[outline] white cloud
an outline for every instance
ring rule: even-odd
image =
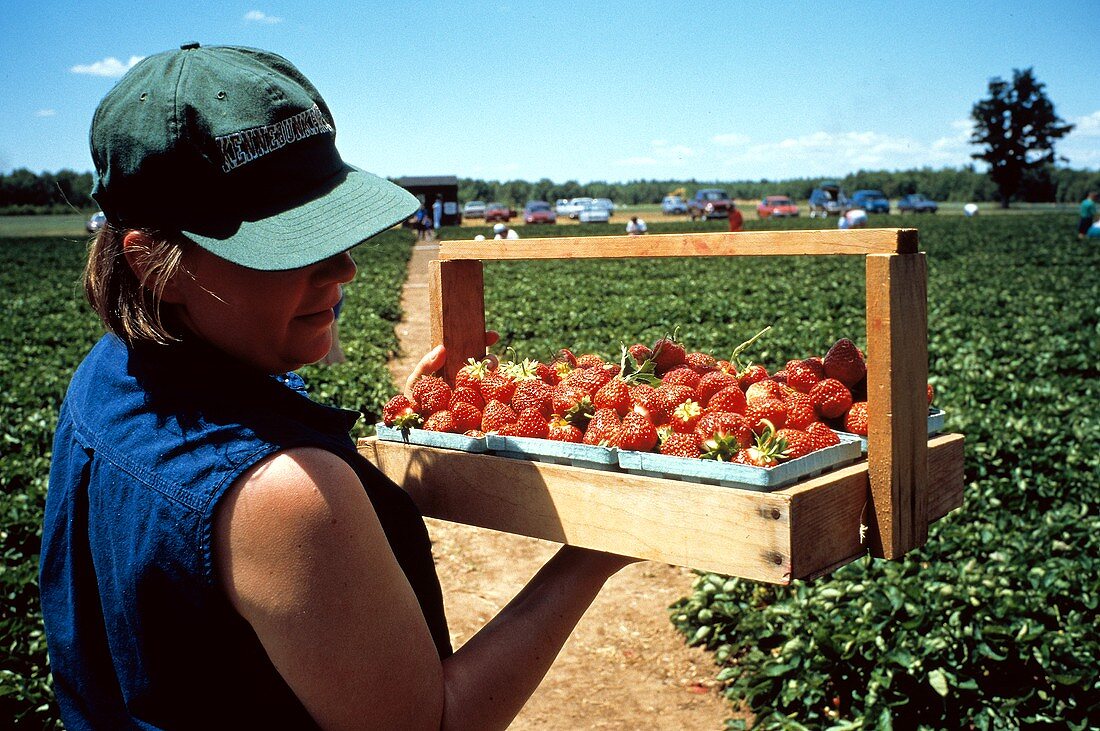
[[[259,10],[251,10],[243,16],[244,21],[271,25],[279,23],[283,21],[283,17],[271,16]]]
[[[1091,137],[1100,137],[1100,110],[1088,115],[1071,120],[1075,125],[1074,129],[1070,132],[1070,136]]]
[[[120,77],[124,74],[144,57],[140,56],[131,56],[128,62],[124,63],[112,56],[86,65],[78,65],[71,67],[70,72],[78,74],[83,74],[106,77]]]
[[[52,117],[56,115],[56,110],[52,109],[40,109],[35,112],[35,116],[41,118]]]
[[[737,133],[716,134],[710,139],[714,144],[725,147],[735,147],[747,145],[752,141],[749,136]]]

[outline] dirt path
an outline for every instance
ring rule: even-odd
[[[631,565],[612,578],[581,621],[540,687],[510,728],[570,731],[593,729],[704,731],[721,729],[732,711],[715,689],[714,676],[717,670],[708,653],[686,646],[667,618],[667,606],[690,591],[693,575],[689,570],[651,562]],[[428,519],[454,646],[459,647],[512,598],[558,547],[555,543]],[[416,361],[430,346],[428,319],[428,263],[438,250],[436,245],[418,244],[414,250],[401,304],[406,318],[397,328],[403,353],[389,364],[396,383],[403,384]]]

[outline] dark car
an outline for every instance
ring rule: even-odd
[[[101,210],[91,216],[85,224],[86,231],[89,233],[96,233],[101,230],[106,223],[106,219],[105,215]]]
[[[485,206],[484,219],[487,223],[492,222],[508,222],[513,215],[513,211],[507,206],[501,203],[493,202]]]
[[[850,207],[850,202],[838,183],[832,182],[823,182],[812,191],[809,200],[810,218],[820,217],[826,218],[830,215],[843,215]]]
[[[902,197],[898,202],[897,206],[898,212],[927,213],[936,213],[938,209],[938,204],[934,201],[919,193],[914,193]]]
[[[527,224],[556,224],[556,214],[548,202],[542,201],[529,201],[524,208],[524,222]]]
[[[688,205],[688,212],[692,220],[700,219],[727,218],[733,202],[725,191],[720,189],[700,189]]]
[[[888,198],[879,190],[857,190],[852,195],[850,201],[852,207],[862,209],[869,213],[877,213],[888,214],[890,211],[890,203]]]

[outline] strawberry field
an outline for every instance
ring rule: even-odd
[[[939,406],[947,411],[947,430],[966,433],[966,503],[962,510],[932,525],[928,545],[900,562],[858,561],[825,578],[781,588],[705,574],[670,613],[686,641],[712,650],[731,702],[749,708],[764,727],[919,728],[1089,727],[1100,714],[1096,611],[1100,602],[1100,378],[1100,250],[1078,241],[1063,215],[1021,215],[983,218],[920,218],[922,249],[929,253],[929,372]],[[546,359],[561,346],[618,360],[620,343],[651,342],[675,329],[686,347],[723,357],[766,325],[773,328],[745,355],[774,371],[787,361],[821,354],[842,336],[864,346],[864,268],[859,257],[486,263],[486,321],[519,356]],[[34,584],[39,522],[47,475],[52,425],[69,375],[99,330],[79,294],[81,244],[54,238],[0,239],[0,278],[6,295],[0,337],[5,357],[0,363],[0,498],[3,602],[0,606],[0,640],[8,656],[0,670],[0,715],[36,728],[54,724]],[[354,251],[361,269],[341,318],[341,338],[350,362],[304,369],[317,398],[364,410],[363,434],[392,392],[385,363],[396,343],[393,330],[412,235],[393,231]],[[804,220],[747,224],[751,227],[794,228],[830,224]],[[620,225],[569,228],[569,235],[620,233]],[[888,216],[880,225],[912,225],[912,220]],[[693,226],[651,224],[652,233]]]

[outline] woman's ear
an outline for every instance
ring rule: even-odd
[[[180,289],[176,280],[177,272],[162,283],[158,283],[157,269],[164,263],[153,260],[153,239],[144,231],[132,230],[124,234],[122,242],[123,254],[129,267],[143,287],[154,289],[160,287],[160,301],[178,305],[182,300]]]

